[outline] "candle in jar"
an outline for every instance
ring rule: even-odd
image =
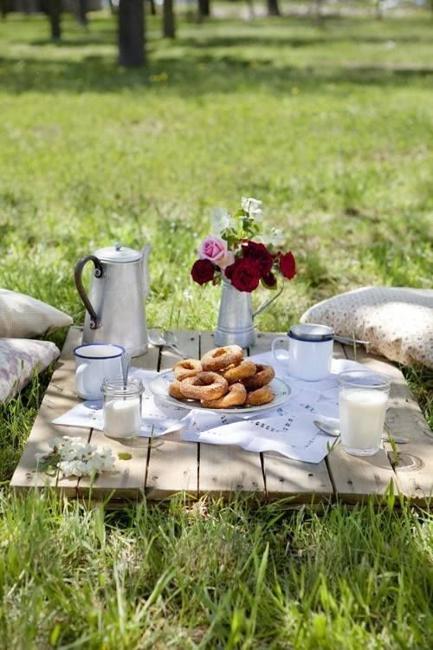
[[[347,451],[353,450],[367,455],[374,454],[379,449],[383,432],[388,394],[380,390],[364,388],[343,388],[340,392],[339,405],[341,438],[343,445]]]
[[[104,432],[108,435],[114,437],[130,437],[139,434],[141,426],[141,399],[137,397],[126,399],[112,399],[104,403]]]

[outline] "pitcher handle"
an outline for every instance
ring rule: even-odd
[[[95,255],[89,255],[80,259],[75,266],[74,274],[75,284],[80,297],[86,309],[90,316],[90,329],[97,329],[102,325],[92,305],[84,287],[82,280],[82,275],[83,269],[87,262],[92,261],[95,268],[95,272],[94,274],[96,278],[101,278],[103,275],[103,267],[101,262]]]
[[[280,296],[284,289],[283,285],[271,298],[267,300],[257,309],[253,312],[252,317],[253,319],[268,308],[276,299]]]

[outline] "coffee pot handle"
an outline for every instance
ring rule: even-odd
[[[269,299],[264,302],[259,308],[254,311],[252,315],[253,319],[268,308],[281,294],[283,292],[284,288],[282,285],[279,290]]]
[[[94,263],[95,270],[94,274],[96,278],[101,278],[103,275],[103,267],[101,262],[95,255],[89,255],[80,259],[75,266],[74,274],[75,284],[80,297],[86,309],[90,316],[90,329],[97,329],[102,325],[92,305],[84,287],[82,280],[82,274],[85,264],[90,261]]]

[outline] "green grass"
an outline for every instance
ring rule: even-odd
[[[27,292],[66,310],[80,321],[83,313],[72,283],[72,269],[77,257],[118,240],[137,247],[147,239],[153,244],[148,320],[154,326],[213,328],[219,291],[192,286],[188,272],[199,237],[206,233],[212,205],[234,206],[242,194],[257,196],[267,204],[269,223],[282,227],[299,263],[299,274],[280,300],[257,324],[265,330],[285,329],[314,301],[352,287],[373,283],[430,287],[433,264],[433,161],[432,22],[428,13],[397,20],[326,19],[321,26],[302,18],[252,21],[216,20],[199,26],[182,19],[175,43],[161,42],[158,22],[149,21],[149,70],[124,71],[115,65],[114,24],[108,16],[94,15],[88,33],[66,20],[64,42],[56,47],[48,41],[45,19],[10,17],[0,27],[0,285]],[[432,515],[428,512],[333,508],[318,516],[309,507],[290,515],[281,507],[238,502],[228,506],[206,503],[190,510],[176,500],[166,510],[149,506],[108,516],[101,508],[81,509],[48,499],[17,500],[5,488],[0,505],[0,619],[2,648],[26,648],[214,648],[430,648],[432,644]],[[49,377],[45,376],[0,412],[0,478],[7,482],[16,463]],[[430,372],[409,371],[409,377],[433,426],[433,376]]]

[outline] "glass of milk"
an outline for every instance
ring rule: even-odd
[[[141,429],[142,415],[142,396],[144,389],[141,381],[133,379],[129,379],[125,384],[123,380],[105,380],[102,388],[104,397],[103,412],[103,422],[104,432],[107,436],[115,438],[132,438],[139,435]]]
[[[380,449],[384,429],[385,417],[390,387],[390,382],[386,377],[368,370],[343,372],[339,376],[339,409],[341,441],[346,452],[352,455],[363,456],[374,455]]]

